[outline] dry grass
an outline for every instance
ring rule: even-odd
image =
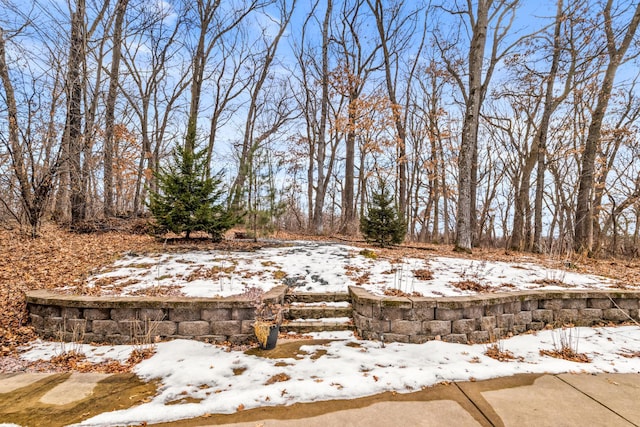
[[[501,362],[520,361],[524,361],[524,358],[521,356],[516,357],[511,351],[504,349],[501,342],[496,342],[498,343],[493,343],[487,346],[485,353],[485,355]]]
[[[483,285],[475,281],[471,280],[464,280],[466,281],[454,282],[451,283],[452,286],[463,291],[471,291],[480,293],[485,292],[489,292],[491,289],[491,287],[487,285]]]
[[[563,328],[552,331],[553,343],[554,348],[550,350],[541,349],[539,353],[544,356],[548,356],[580,363],[588,363],[592,360],[584,353],[580,353],[578,350],[580,337],[578,330],[579,329],[562,327]]]

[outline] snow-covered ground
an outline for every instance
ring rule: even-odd
[[[87,426],[99,426],[165,422],[216,413],[229,413],[256,407],[359,397],[388,391],[411,392],[445,381],[479,380],[522,373],[599,372],[640,373],[640,326],[549,330],[504,339],[497,344],[500,350],[511,353],[512,359],[499,361],[486,355],[489,344],[467,345],[432,341],[422,344],[383,343],[356,339],[351,332],[326,332],[309,335],[329,342],[303,341],[299,352],[284,358],[270,358],[196,341],[178,340],[156,344],[156,354],[133,369],[141,378],[160,382],[158,393],[150,402],[129,409],[104,413],[82,423]],[[283,283],[306,292],[346,292],[347,286],[357,284],[379,295],[388,289],[428,296],[451,296],[472,294],[473,290],[460,290],[460,281],[491,292],[530,289],[605,289],[616,285],[613,280],[522,262],[511,263],[443,257],[385,259],[371,256],[360,248],[338,244],[311,242],[296,242],[285,246],[266,248],[252,252],[204,251],[142,256],[131,254],[120,259],[112,266],[89,278],[88,283],[107,294],[137,294],[153,288],[168,287],[187,296],[226,296],[240,294],[253,286],[266,290]],[[74,344],[73,350],[84,353],[89,361],[127,360],[133,346],[95,346]],[[28,360],[48,359],[61,353],[61,343],[37,342],[20,356]],[[559,350],[561,341],[591,359],[587,364],[541,355],[540,350]],[[281,339],[278,346],[290,341]]]
[[[333,339],[327,343],[302,345],[299,354],[286,358],[266,358],[196,341],[177,340],[158,344],[155,355],[136,366],[134,371],[146,380],[159,379],[159,393],[149,402],[129,409],[103,413],[81,423],[85,426],[102,426],[165,422],[217,413],[230,413],[256,407],[359,397],[388,391],[411,392],[445,381],[459,381],[478,380],[523,373],[599,372],[640,373],[640,326],[626,326],[614,328],[578,328],[566,330],[545,330],[535,334],[516,336],[499,342],[501,350],[511,352],[515,359],[501,362],[485,355],[488,345],[467,345],[432,341],[422,344],[389,343],[384,346],[379,342],[358,340],[349,332],[339,332],[314,334],[314,338]],[[132,348],[127,346],[101,347],[78,345],[74,349],[81,351],[91,360],[98,361],[108,358],[125,361]],[[579,363],[542,355],[539,350],[554,350],[564,339],[575,351],[585,354],[592,360],[588,363]],[[21,356],[29,360],[48,359],[60,353],[60,343],[39,342]]]
[[[418,293],[424,296],[456,296],[474,294],[474,290],[462,290],[455,286],[460,282],[472,282],[493,291],[507,291],[530,289],[604,289],[615,286],[615,281],[606,278],[564,270],[547,268],[531,263],[522,262],[510,263],[494,261],[482,261],[449,257],[431,257],[427,259],[404,257],[394,259],[372,258],[360,248],[340,244],[321,242],[295,242],[288,245],[266,248],[251,252],[221,251],[200,251],[151,255],[126,255],[111,266],[88,279],[88,287],[99,287],[103,294],[133,295],[154,288],[169,287],[187,296],[206,297],[238,295],[253,287],[267,290],[284,283],[295,289],[308,292],[346,292],[349,285],[359,284],[375,294],[383,294],[386,289],[395,289],[407,293]]]

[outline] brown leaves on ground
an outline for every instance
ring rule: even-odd
[[[284,373],[279,373],[269,378],[264,384],[265,385],[269,385],[274,384],[278,382],[284,382],[290,380],[291,378],[288,374]]]
[[[386,296],[401,297],[421,297],[423,296],[420,292],[414,291],[410,293],[404,292],[399,289],[391,288],[393,289],[385,289],[384,291],[384,295]]]
[[[72,233],[54,226],[44,226],[41,237],[33,239],[14,231],[0,230],[0,311],[3,315],[0,319],[0,344],[4,347],[13,347],[17,344],[30,340],[32,336],[22,329],[28,322],[25,300],[25,292],[38,289],[53,289],[65,286],[69,286],[82,282],[91,272],[111,263],[126,251],[137,251],[160,250],[162,246],[151,237],[122,233],[80,234]]]
[[[151,357],[156,350],[152,347],[134,349],[125,363],[121,363],[115,360],[109,360],[99,363],[90,362],[83,353],[73,350],[62,353],[54,357],[47,361],[41,360],[30,363],[25,369],[29,371],[40,372],[63,372],[74,371],[84,373],[105,373],[109,374],[130,372],[133,367],[142,361]]]
[[[451,283],[452,286],[463,291],[471,291],[480,293],[485,292],[489,292],[492,288],[488,285],[483,285],[475,281],[471,280],[464,280],[466,281],[454,282]]]
[[[539,351],[540,355],[544,356],[548,356],[560,359],[576,362],[583,363],[588,363],[592,361],[586,354],[582,353],[577,353],[572,349],[568,347],[562,347],[561,349],[547,350],[543,349]]]
[[[147,235],[136,234],[141,225],[147,220],[136,220],[123,224],[101,223],[80,229],[82,233],[72,232],[52,224],[43,225],[40,237],[33,239],[15,230],[0,230],[0,306],[0,356],[14,351],[16,346],[34,339],[33,331],[27,326],[29,321],[26,309],[25,293],[32,290],[70,287],[72,292],[83,293],[91,293],[84,285],[87,277],[112,263],[127,252],[142,253],[173,252],[208,249],[214,249],[228,251],[250,251],[267,245],[263,242],[253,242],[229,240],[213,244],[210,239],[198,238],[188,240],[177,238],[171,238],[161,241]],[[177,289],[164,289],[167,295],[177,294]]]
[[[417,269],[412,271],[413,274],[416,279],[426,281],[433,279],[433,272],[427,269]]]
[[[516,357],[511,351],[503,349],[501,345],[495,343],[488,346],[484,354],[487,356],[492,358],[501,362],[518,361],[524,361],[524,358],[522,356]]]

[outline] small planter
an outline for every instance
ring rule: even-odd
[[[272,323],[273,322],[256,321],[254,325],[254,331],[261,349],[268,350],[274,349],[276,347],[279,331],[279,325]]]

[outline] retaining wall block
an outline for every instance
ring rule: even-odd
[[[35,305],[29,304],[28,307],[29,312],[34,313],[44,318],[51,317],[61,317],[61,308],[57,306],[45,305]]]
[[[210,335],[210,326],[209,322],[203,321],[197,320],[199,321],[183,321],[178,323],[178,334],[182,335],[191,336]]]
[[[90,327],[92,322],[89,322],[85,319],[79,319],[76,318],[72,319],[67,319],[64,321],[65,327],[65,331],[77,334],[84,334],[87,332],[91,332]]]
[[[587,301],[587,308],[604,309],[612,308],[613,307],[613,303],[611,299],[605,298],[589,298]]]
[[[62,307],[60,311],[60,316],[67,319],[78,319],[82,317],[81,315],[82,313],[80,309],[79,308],[63,307]]]
[[[532,321],[531,323],[527,325],[528,330],[537,331],[544,329],[546,325],[546,322],[536,321]]]
[[[357,313],[353,313],[353,318],[354,324],[358,330],[369,330],[371,329],[371,325],[372,319],[368,317],[363,316]]]
[[[164,309],[156,308],[140,308],[139,311],[139,319],[146,321],[158,321],[167,320],[168,314]]]
[[[519,301],[514,301],[510,302],[505,302],[503,305],[503,313],[506,314],[515,314],[520,312],[521,310],[521,302]]]
[[[563,301],[563,308],[566,309],[583,309],[587,308],[587,299],[566,299],[564,300]]]
[[[403,320],[423,321],[428,320],[435,320],[435,308],[429,308],[425,307],[423,308],[416,308],[409,310],[404,311],[406,316],[408,317]]]
[[[454,343],[465,344],[469,341],[466,334],[450,334],[442,337],[442,341],[450,343]]]
[[[496,316],[496,321],[497,327],[502,329],[506,331],[512,331],[514,326],[515,320],[515,315],[513,314],[504,314]]]
[[[461,319],[452,321],[452,334],[467,334],[477,330],[477,325],[478,327],[479,320],[475,319]]]
[[[450,334],[452,330],[451,327],[451,321],[439,320],[434,320],[430,321],[423,321],[423,329],[426,335],[437,336],[439,335],[442,336]]]
[[[396,320],[391,322],[391,328],[390,332],[393,334],[410,335],[416,335],[422,333],[422,326],[421,322],[410,321],[406,320]]]
[[[145,333],[145,322],[138,320],[118,320],[119,332],[120,334],[132,337],[144,335]]]
[[[221,321],[225,321],[232,320],[232,311],[228,309],[224,308],[212,308],[210,309],[203,309],[201,315],[201,320],[213,322]]]
[[[391,298],[380,298],[380,306],[383,308],[398,308],[409,309],[413,308],[413,302],[409,298],[401,297],[395,297]]]
[[[496,304],[490,305],[485,306],[485,316],[491,316],[500,315],[504,313],[504,306],[501,302],[500,304]]]
[[[172,321],[165,320],[163,321],[152,321],[148,322],[148,326],[151,336],[156,337],[156,336],[167,337],[174,335],[177,331],[177,327],[176,323]]]
[[[579,319],[577,323],[581,325],[588,326],[601,322],[603,318],[603,310],[595,308],[586,308],[579,310]]]
[[[579,309],[561,309],[553,313],[555,322],[568,323],[576,323],[579,319]]]
[[[354,312],[356,312],[364,316],[372,318],[373,316],[373,306],[371,303],[355,302],[353,305]]]
[[[522,311],[520,312],[515,314],[514,321],[515,325],[526,325],[532,322],[532,313],[529,311]]]
[[[200,309],[188,308],[173,308],[169,310],[169,320],[177,322],[181,322],[196,321],[201,319]]]
[[[532,311],[532,318],[534,322],[537,322],[552,323],[554,319],[553,314],[553,310],[547,309],[538,309]]]
[[[45,331],[54,333],[61,332],[64,328],[64,319],[61,317],[46,317],[44,320],[44,329]]]
[[[476,306],[471,306],[463,308],[463,318],[466,319],[474,319],[481,318],[484,314],[484,307],[481,305],[474,305]]]
[[[110,314],[111,310],[108,308],[85,308],[83,312],[83,317],[88,320],[110,320]]]
[[[384,306],[380,308],[380,312],[379,319],[384,320],[401,320],[405,318],[405,313],[407,310],[406,308],[394,307],[384,307]]]
[[[38,331],[40,331],[44,330],[44,319],[42,316],[32,313],[30,313],[30,318],[32,326]]]
[[[464,314],[462,308],[457,309],[441,308],[435,308],[435,319],[441,321],[450,321],[462,319]]]
[[[468,340],[472,343],[486,343],[490,341],[490,335],[488,331],[473,331],[468,334]]]
[[[391,331],[391,321],[387,320],[380,320],[372,319],[371,322],[371,329],[379,333],[387,333]]]
[[[531,300],[527,300],[521,301],[521,310],[524,311],[531,311],[535,309],[538,309],[538,300],[533,299]]]
[[[603,309],[603,319],[612,321],[621,322],[629,319],[629,314],[628,310],[621,309],[615,308],[608,309]]]
[[[120,329],[117,321],[111,320],[94,320],[92,323],[92,331],[96,334],[105,336],[119,334]]]
[[[247,335],[255,334],[254,333],[254,321],[253,319],[251,320],[244,320],[240,321],[241,323],[240,334]]]
[[[234,307],[231,311],[231,319],[241,321],[246,320],[250,320],[255,318],[255,308],[251,307]]]
[[[492,331],[496,326],[497,325],[495,316],[485,316],[480,319],[480,329],[483,331]]]
[[[539,307],[540,309],[551,310],[559,310],[563,308],[564,304],[562,299],[544,299],[539,302]]]
[[[629,310],[630,309],[638,309],[639,307],[638,303],[638,299],[632,298],[626,299],[622,299],[616,298],[615,300],[614,298],[615,305],[617,308]]]
[[[211,326],[210,324],[212,334],[217,335],[225,335],[232,336],[230,335],[240,334],[242,330],[242,320],[231,320],[229,321],[215,322],[211,322]]]
[[[137,316],[137,310],[134,308],[112,308],[110,315],[111,320],[119,321],[130,320],[136,320]]]
[[[516,334],[521,334],[527,331],[527,326],[522,324],[515,324],[513,328],[513,332]]]
[[[103,339],[103,335],[98,335],[94,333],[90,332],[86,332],[83,337],[83,343],[88,344],[92,343],[99,342]]]

